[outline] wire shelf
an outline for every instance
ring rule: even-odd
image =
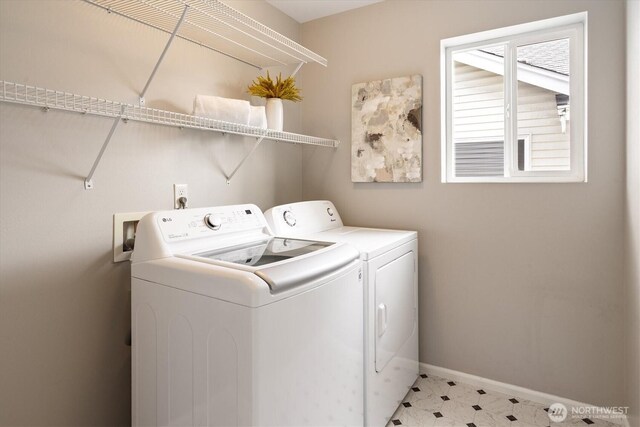
[[[0,101],[39,107],[46,109],[53,109],[122,119],[183,128],[197,129],[246,136],[287,143],[321,146],[336,148],[340,141],[286,132],[265,129],[203,117],[156,109],[91,97],[0,80]]]
[[[258,68],[276,65],[284,65],[313,62],[326,66],[328,60],[218,0],[84,0],[85,2],[170,34],[178,26],[177,37],[226,55]],[[186,7],[187,12],[182,25],[178,25],[181,16]]]

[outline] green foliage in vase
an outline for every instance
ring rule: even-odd
[[[260,76],[248,87],[248,93],[254,96],[266,98],[278,98],[295,102],[301,101],[300,90],[295,85],[295,79],[291,76],[283,80],[280,72],[275,82],[271,79],[268,70],[266,77]]]

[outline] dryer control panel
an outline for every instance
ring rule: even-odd
[[[266,219],[273,232],[277,235],[300,235],[314,233],[342,227],[343,223],[333,203],[329,201],[310,201],[278,206],[268,210],[265,214]]]

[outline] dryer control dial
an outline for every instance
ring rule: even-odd
[[[222,222],[221,218],[217,216],[215,216],[211,214],[207,214],[204,219],[204,221],[207,226],[208,227],[213,230],[217,230],[221,228]]]
[[[292,212],[288,210],[283,213],[283,217],[286,224],[292,227],[296,225],[296,220]]]
[[[326,209],[329,216],[332,216],[330,217],[334,216],[334,212],[332,208],[330,207]]]

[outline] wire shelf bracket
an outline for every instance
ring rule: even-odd
[[[124,104],[121,108],[121,112],[119,116],[116,117],[104,142],[95,160],[89,173],[84,181],[84,186],[85,190],[89,190],[93,189],[93,183],[92,179],[95,172],[116,130],[116,129],[121,121],[125,110]]]
[[[140,100],[139,98],[140,105],[145,106],[145,94],[166,54],[174,39],[187,14],[189,7],[188,5],[185,5],[182,13],[177,23],[166,44],[147,81],[140,95]]]
[[[241,160],[231,173],[226,177],[226,182],[229,186],[233,177],[249,157],[253,154],[264,139],[264,135],[263,137],[258,138],[256,142],[252,148]]]
[[[305,63],[306,62],[300,62],[290,76],[291,77],[295,77],[295,75],[299,72],[301,68]]]

